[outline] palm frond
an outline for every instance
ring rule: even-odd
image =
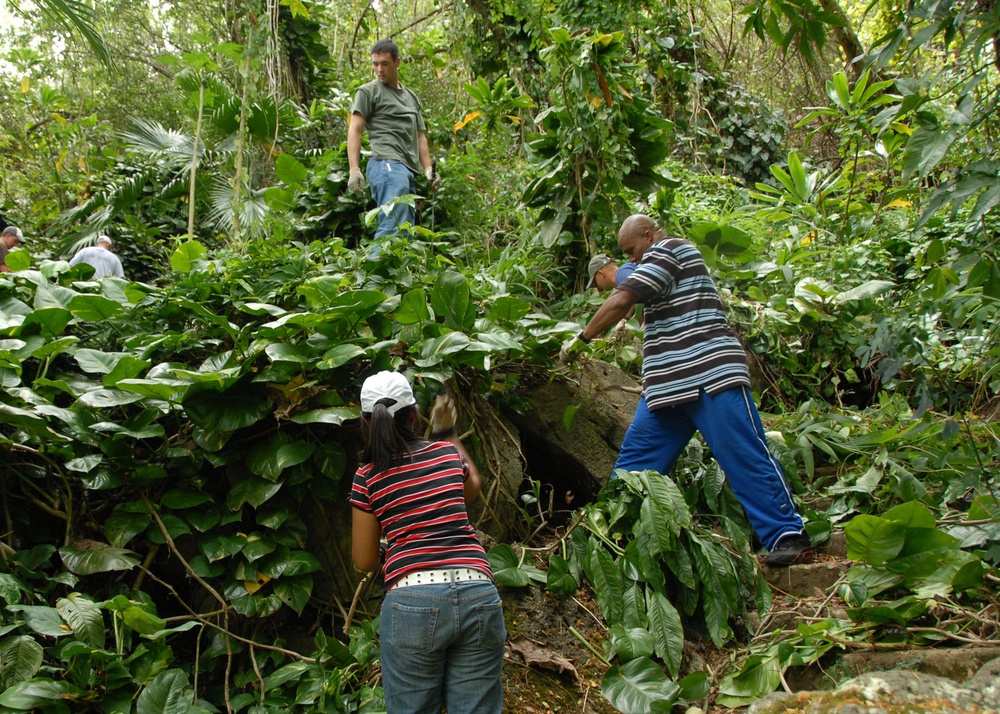
[[[210,190],[210,203],[207,215],[208,222],[217,229],[230,234],[234,232],[234,205],[235,191],[231,181],[222,177],[216,177]],[[240,220],[242,230],[251,235],[259,235],[262,231],[264,220],[270,210],[263,198],[264,190],[252,191],[244,184],[241,193]]]
[[[236,133],[239,127],[239,118],[241,102],[239,97],[231,96],[216,106],[208,116],[208,123],[220,132],[225,136],[229,136]]]
[[[99,16],[97,10],[92,6],[80,0],[36,0],[37,7],[41,13],[61,27],[70,32],[75,29],[83,36],[100,62],[112,73],[117,72],[116,67],[107,45],[96,27]]]
[[[82,204],[61,214],[54,224],[55,227],[63,230],[63,234],[56,242],[54,248],[55,253],[66,256],[71,254],[91,241],[108,226],[115,217],[133,205],[146,193],[147,189],[159,176],[161,172],[158,167],[146,167],[131,175],[123,177],[112,185],[98,191]],[[86,226],[75,231],[66,229],[83,220]]]
[[[206,92],[214,96],[211,106],[216,106],[221,103],[227,101],[233,97],[233,89],[215,74],[208,72],[185,71],[178,74],[175,78],[178,87],[192,95],[197,94],[201,85],[205,86]]]
[[[248,105],[245,119],[247,135],[256,142],[267,144],[275,140],[275,135],[279,128],[286,130],[301,126],[305,123],[294,102],[283,100],[277,103],[271,96],[265,96]],[[213,129],[228,137],[238,133],[241,102],[240,97],[232,96],[215,107],[209,116],[209,122]]]
[[[133,151],[153,156],[162,156],[173,162],[190,162],[193,149],[193,138],[179,131],[167,128],[158,122],[133,117],[132,122],[135,128],[132,132],[122,132],[121,136]],[[204,146],[199,143],[199,150],[204,153]]]

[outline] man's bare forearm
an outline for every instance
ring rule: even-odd
[[[347,152],[349,165],[349,169],[360,169],[360,162],[362,138],[365,126],[365,122],[360,114],[352,114],[347,139]]]
[[[594,315],[581,333],[586,340],[590,340],[600,336],[626,316],[635,304],[636,300],[633,294],[625,290],[615,289]]]

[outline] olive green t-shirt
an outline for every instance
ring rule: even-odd
[[[358,88],[350,112],[359,114],[364,118],[369,137],[372,158],[390,159],[402,162],[416,174],[421,173],[417,135],[425,130],[419,100],[413,91],[405,87],[396,89],[376,79]]]

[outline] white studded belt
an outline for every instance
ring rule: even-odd
[[[393,588],[433,584],[443,584],[455,582],[480,581],[491,581],[490,577],[481,571],[471,568],[428,570],[411,573],[394,583]]]

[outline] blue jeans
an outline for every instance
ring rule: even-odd
[[[415,193],[414,174],[406,165],[398,161],[375,158],[369,160],[366,169],[366,175],[375,203],[380,207],[392,203],[399,196]],[[403,223],[413,224],[415,219],[414,208],[411,206],[400,203],[394,205],[389,213],[380,211],[378,215],[379,224],[375,234],[376,240],[391,234],[396,234]]]
[[[501,714],[503,707],[501,673],[506,633],[501,602],[494,583],[485,580],[392,588],[385,596],[381,610],[381,666],[387,713],[393,714],[439,714],[445,705],[449,714]]]
[[[758,537],[769,551],[783,536],[804,533],[804,527],[778,462],[768,449],[764,430],[748,387],[734,387],[711,397],[703,391],[695,401],[649,412],[645,399],[641,397],[631,424],[626,432],[615,468],[630,471],[652,470],[668,475],[696,429],[700,432],[721,467]]]

